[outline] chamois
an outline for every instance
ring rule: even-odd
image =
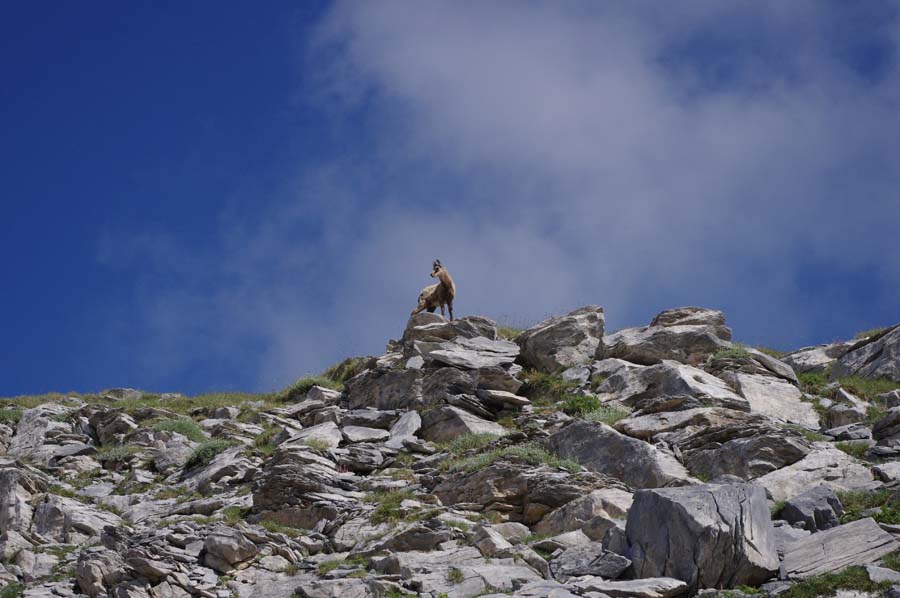
[[[425,287],[419,295],[417,307],[411,312],[411,316],[426,310],[430,313],[433,313],[437,307],[440,307],[442,317],[444,314],[444,306],[448,305],[450,320],[453,321],[453,300],[455,296],[456,290],[455,284],[449,273],[442,265],[439,260],[435,260],[433,264],[433,269],[430,276],[439,279],[439,283]]]

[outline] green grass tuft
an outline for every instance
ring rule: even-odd
[[[581,471],[581,465],[572,459],[561,459],[535,444],[524,444],[492,450],[472,457],[453,459],[442,462],[439,467],[445,471],[454,472],[460,471],[471,472],[484,468],[501,459],[521,460],[531,465],[546,465],[563,469],[571,473]]]
[[[855,458],[860,459],[864,459],[868,453],[869,447],[866,445],[861,443],[845,442],[837,442],[834,446],[838,449]]]
[[[308,532],[302,529],[283,524],[269,519],[262,519],[257,524],[261,527],[272,533],[278,533],[283,534],[289,537],[296,538],[304,535]]]
[[[7,407],[0,410],[0,423],[15,427],[21,419],[23,410],[18,407]]]
[[[436,443],[439,448],[457,456],[472,450],[478,450],[497,440],[501,436],[491,433],[469,433],[458,437],[452,441]]]
[[[869,516],[879,523],[894,524],[900,524],[900,502],[890,500],[892,492],[889,488],[875,491],[839,491],[835,493],[846,511],[841,517],[841,523],[846,523]],[[869,515],[862,513],[870,509],[881,509],[876,513]]]
[[[736,342],[732,347],[719,350],[714,353],[710,356],[709,361],[720,359],[743,359],[752,357],[751,353],[746,349],[745,345]]]
[[[363,499],[365,502],[377,504],[376,508],[372,513],[370,517],[371,523],[376,524],[400,521],[408,518],[401,513],[400,506],[403,501],[409,499],[413,499],[415,495],[411,490],[391,490],[376,492],[365,495]]]
[[[208,465],[216,456],[229,448],[235,446],[233,442],[220,439],[213,439],[202,443],[195,449],[191,456],[185,464],[185,469]]]
[[[873,401],[876,395],[900,388],[900,383],[886,379],[871,379],[854,376],[839,378],[838,383],[847,391],[859,397],[869,401]]]
[[[501,339],[510,340],[514,339],[524,331],[521,329],[510,326],[498,326],[498,334]]]
[[[787,598],[815,598],[835,596],[838,590],[853,590],[872,593],[884,591],[892,585],[888,582],[876,583],[869,580],[868,573],[861,567],[849,567],[839,572],[813,577],[796,583],[780,596]]]
[[[594,411],[600,408],[600,402],[596,397],[588,395],[573,394],[567,396],[560,406],[561,410],[568,415],[575,417],[582,417],[586,414]]]
[[[854,337],[855,340],[860,340],[880,334],[890,329],[892,327],[877,327],[875,328],[858,332]]]
[[[764,346],[755,346],[756,350],[771,357],[778,359],[785,357],[789,353]]]
[[[900,571],[900,553],[895,552],[885,557],[880,561],[880,565],[886,568],[891,569],[895,571]]]
[[[524,384],[517,393],[528,398],[536,405],[550,405],[567,399],[579,387],[576,383],[563,380],[559,374],[550,374],[531,370],[523,373]]]
[[[599,407],[585,414],[582,418],[587,421],[603,423],[608,425],[612,425],[622,419],[629,417],[631,413],[628,409],[609,405],[600,405]]]
[[[343,385],[351,378],[360,373],[366,368],[367,358],[361,357],[351,357],[329,367],[322,373],[322,377],[327,379],[336,384]]]
[[[196,442],[203,442],[208,439],[200,427],[192,420],[183,418],[177,419],[168,419],[159,421],[152,425],[152,429],[157,432],[173,432],[181,434],[190,440]]]
[[[342,390],[343,384],[322,376],[306,376],[299,379],[292,385],[277,393],[276,396],[281,402],[292,402],[302,400],[313,386],[318,386],[335,390]]]
[[[447,581],[452,584],[458,584],[462,583],[465,579],[464,573],[459,569],[454,567],[449,570],[447,574]]]

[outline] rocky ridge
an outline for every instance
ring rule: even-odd
[[[0,596],[188,598],[425,596],[432,598],[507,595],[535,597],[809,595],[809,587],[852,588],[873,596],[900,592],[900,418],[900,325],[858,339],[779,355],[735,343],[721,311],[691,307],[662,311],[647,326],[606,333],[603,308],[588,306],[503,339],[493,321],[475,316],[449,322],[434,314],[418,313],[382,356],[347,360],[322,376],[270,395],[209,395],[195,398],[118,388],[93,396],[22,397],[4,400],[0,410]]]

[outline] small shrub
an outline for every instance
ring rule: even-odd
[[[860,340],[880,334],[890,329],[890,327],[877,327],[875,328],[858,332],[854,337],[855,340]]]
[[[811,430],[802,426],[788,424],[780,426],[784,429],[791,430],[806,438],[805,439],[810,442],[818,442],[827,440],[827,437],[817,431]]]
[[[545,405],[554,404],[565,399],[577,389],[577,383],[563,380],[559,374],[551,374],[535,371],[528,371],[523,374],[525,382],[519,390],[519,394],[528,398],[536,405]]]
[[[875,521],[888,524],[900,524],[900,502],[890,500],[892,492],[889,488],[875,491],[840,491],[836,493],[844,508],[845,512],[841,517],[841,523],[847,523],[864,517],[863,512],[872,509],[881,509],[871,516]]]
[[[361,357],[351,357],[329,367],[322,373],[322,377],[327,379],[334,383],[342,385],[351,378],[360,373],[366,368],[367,358]]]
[[[262,519],[257,524],[261,527],[272,533],[280,533],[293,538],[299,537],[304,535],[307,531],[290,526],[268,519]]]
[[[402,501],[414,498],[414,492],[407,490],[391,490],[387,491],[381,491],[365,495],[363,499],[366,502],[378,504],[370,516],[371,523],[378,524],[393,521],[399,521],[407,518],[400,512],[400,506]]]
[[[266,455],[271,455],[274,451],[276,447],[272,442],[274,438],[278,433],[278,428],[270,426],[265,428],[263,432],[254,437],[253,444],[254,448]]]
[[[854,376],[844,377],[838,379],[839,384],[847,391],[859,397],[872,401],[876,395],[900,388],[900,383],[886,379],[871,379]]]
[[[862,443],[844,442],[836,442],[834,447],[857,459],[864,459],[868,452],[868,446]]]
[[[786,505],[786,501],[780,500],[775,502],[770,508],[771,518],[776,520],[780,515]]]
[[[438,443],[438,447],[449,452],[454,455],[459,455],[472,450],[478,450],[497,440],[501,436],[491,433],[469,433],[458,437],[451,441]]]
[[[610,405],[600,405],[598,408],[585,414],[583,418],[588,421],[604,423],[608,425],[612,425],[622,419],[628,418],[631,414],[627,409]]]
[[[826,373],[805,372],[797,375],[801,390],[806,393],[820,396],[825,394],[825,388],[829,383],[828,377]]]
[[[739,343],[735,343],[732,347],[719,350],[710,356],[709,361],[720,359],[740,359],[751,358],[751,353],[748,352],[745,346]]]
[[[509,340],[513,340],[524,331],[520,329],[510,326],[498,326],[498,334],[502,339]]]
[[[19,598],[25,590],[25,586],[21,584],[13,582],[9,584],[0,591],[0,598]]]
[[[203,442],[208,439],[199,426],[192,420],[183,418],[177,419],[168,419],[159,421],[152,425],[152,429],[157,432],[173,432],[181,434],[194,442]]]
[[[891,569],[895,571],[900,571],[900,553],[895,552],[883,558],[880,563],[883,567]]]
[[[343,384],[322,376],[306,376],[301,378],[292,385],[275,394],[276,398],[282,402],[289,402],[302,400],[313,386],[318,386],[335,390],[342,390]]]
[[[600,406],[600,402],[596,397],[589,395],[568,395],[561,405],[562,411],[568,415],[575,417],[581,417],[590,412],[597,410]]]
[[[0,410],[0,423],[9,425],[15,427],[21,419],[23,410],[18,407],[8,407]]]
[[[225,522],[229,525],[233,526],[244,519],[246,510],[238,506],[229,506],[222,509],[222,514]]]
[[[94,456],[99,462],[124,462],[130,460],[140,450],[137,446],[119,445],[108,445],[100,448]]]
[[[204,466],[208,464],[220,453],[235,445],[233,442],[221,439],[214,439],[202,443],[195,449],[191,456],[185,464],[185,469],[189,469],[200,466]]]
[[[465,578],[464,573],[459,569],[454,567],[449,570],[447,574],[447,582],[454,584],[459,584],[463,582]]]
[[[462,459],[452,459],[441,463],[440,468],[450,472],[463,471],[469,472],[478,470],[488,466],[500,459],[522,460],[531,465],[547,465],[560,468],[573,473],[581,470],[581,465],[570,459],[562,459],[533,444],[524,444],[491,450],[475,456]]]
[[[847,568],[839,572],[813,577],[796,583],[780,596],[788,598],[816,598],[836,595],[838,590],[853,590],[872,593],[881,592],[890,587],[890,582],[875,583],[870,580],[867,572],[861,567],[856,566]]]

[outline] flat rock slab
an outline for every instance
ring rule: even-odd
[[[871,518],[866,518],[813,534],[786,546],[784,559],[782,563],[782,577],[790,579],[803,579],[823,574],[839,571],[847,567],[869,564],[897,550],[900,545]]]
[[[503,340],[492,340],[484,337],[466,338],[458,337],[452,341],[434,344],[430,343],[415,343],[422,353],[423,357],[448,365],[468,369],[476,369],[513,363],[519,353],[519,346],[512,342]]]
[[[390,433],[386,430],[359,426],[344,426],[342,430],[344,438],[348,443],[371,442],[377,442],[385,440],[390,437]]]
[[[813,429],[818,429],[820,424],[819,417],[812,404],[802,400],[802,393],[796,386],[782,379],[768,376],[740,373],[735,373],[730,378],[736,389],[750,404],[751,411],[763,414],[778,420],[803,426]]]
[[[870,470],[845,453],[832,447],[817,447],[801,460],[791,465],[757,478],[756,482],[764,486],[775,501],[784,501],[800,494],[813,486],[824,483],[836,490],[854,490],[867,488],[873,484],[873,478]]]
[[[436,442],[440,442],[452,440],[464,434],[490,433],[500,436],[507,434],[506,428],[495,422],[488,421],[457,407],[451,406],[444,406],[428,412],[422,420],[421,434],[424,439]]]
[[[664,576],[682,580],[694,591],[700,588],[731,588],[741,585],[756,585],[769,579],[778,569],[779,564],[774,532],[764,489],[756,484],[706,484],[679,488],[666,488],[638,491],[628,515],[626,533],[630,546],[633,576],[637,578]]]
[[[578,593],[582,594],[586,592],[599,592],[613,598],[666,598],[683,595],[688,592],[688,585],[683,581],[671,578],[648,578],[626,581],[605,581],[597,577],[584,579],[570,584],[578,589]]]

